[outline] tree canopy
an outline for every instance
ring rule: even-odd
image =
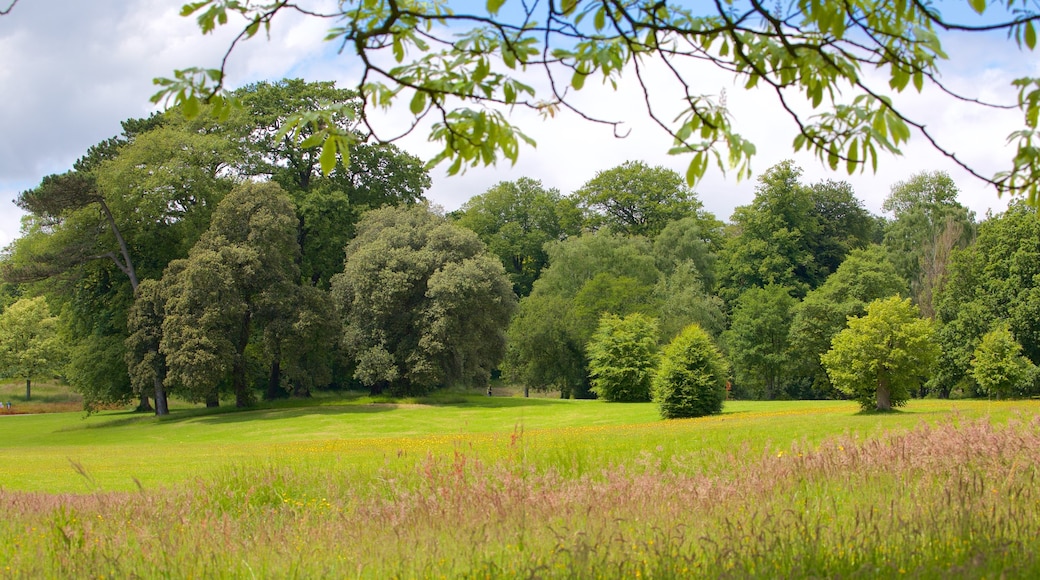
[[[834,337],[831,349],[820,358],[836,388],[859,402],[862,408],[886,411],[906,403],[916,388],[927,379],[938,353],[938,347],[934,340],[934,330],[931,320],[920,318],[918,309],[909,300],[897,296],[882,300],[876,300],[867,305],[865,315],[849,319],[848,327]]]
[[[488,252],[475,233],[455,225],[421,204],[406,208],[385,208],[368,212],[358,225],[358,233],[348,246],[343,271],[332,278],[331,291],[344,320],[342,342],[355,367],[354,377],[373,391],[394,394],[422,394],[438,386],[486,384],[505,351],[505,333],[516,299],[499,260]]]

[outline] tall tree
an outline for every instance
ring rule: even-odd
[[[123,134],[92,147],[70,173],[45,177],[37,188],[21,193],[17,203],[31,214],[27,229],[3,267],[5,278],[20,281],[65,278],[69,283],[49,285],[55,296],[71,305],[67,310],[73,353],[68,376],[71,384],[84,395],[86,404],[124,402],[131,386],[124,363],[124,354],[116,347],[126,336],[126,315],[141,279],[158,277],[171,259],[184,256],[206,225],[213,207],[230,185],[224,175],[229,163],[237,158],[235,145],[200,121],[189,122],[174,113],[162,117],[125,121]],[[147,392],[138,392],[142,409],[149,408]],[[97,373],[91,367],[104,367],[111,372]],[[107,355],[113,360],[93,361]]]
[[[365,137],[359,130],[357,112],[361,105],[357,91],[336,88],[335,82],[308,82],[298,79],[285,79],[275,82],[258,82],[235,91],[244,108],[232,115],[229,124],[244,143],[245,160],[240,171],[249,176],[268,178],[280,184],[290,195],[296,205],[299,218],[300,266],[302,275],[312,283],[324,287],[343,264],[343,249],[354,233],[355,224],[364,211],[388,205],[417,203],[430,183],[429,176],[421,160],[391,144],[365,143]],[[337,155],[322,160],[322,136],[330,131],[349,133],[354,143],[348,160]],[[294,125],[294,130],[283,134],[280,130],[295,115],[306,116]],[[319,120],[314,115],[322,107],[334,109],[337,113]]]
[[[760,178],[753,203],[735,209],[732,219],[733,235],[728,238],[720,258],[720,293],[730,302],[747,288],[776,284],[788,286],[797,298],[821,284],[843,260],[849,249],[866,246],[873,234],[871,218],[854,197],[850,186],[844,183],[824,182],[807,187],[800,182],[802,170],[788,160],[780,163],[766,171]]]
[[[549,265],[535,284],[532,293],[520,302],[519,310],[510,325],[506,368],[510,376],[519,382],[537,389],[559,389],[562,396],[588,397],[590,385],[587,369],[586,346],[602,315],[607,313],[622,316],[636,312],[655,316],[654,288],[659,279],[650,242],[642,237],[629,238],[606,230],[572,237],[548,246]]]
[[[190,251],[188,258],[172,262],[164,275],[162,299],[165,305],[160,349],[166,360],[168,386],[180,389],[190,400],[204,400],[209,404],[214,403],[217,387],[224,381],[229,382],[238,407],[250,405],[254,399],[247,381],[247,350],[255,330],[261,330],[275,318],[290,315],[286,311],[299,279],[297,260],[299,249],[296,237],[297,218],[292,203],[279,185],[271,183],[257,184],[247,183],[234,188],[219,205],[208,229]]]
[[[1015,338],[1022,346],[1024,355],[1035,364],[1040,363],[1040,221],[1036,209],[1019,202],[1013,202],[1005,213],[992,217],[979,225],[977,241],[963,250],[954,251],[947,274],[936,295],[936,319],[940,322],[938,333],[942,349],[933,386],[940,395],[947,397],[952,389],[967,380],[969,393],[974,386],[969,363],[982,337],[1001,321],[1006,322]]]
[[[607,227],[626,235],[640,235],[654,238],[669,222],[691,216],[696,216],[703,206],[693,191],[675,171],[662,167],[651,167],[640,161],[628,161],[620,166],[600,172],[574,193],[578,205],[585,213],[585,224],[592,229]]]
[[[773,399],[784,396],[796,377],[789,339],[789,333],[793,317],[793,308],[798,301],[791,296],[791,288],[773,284],[760,288],[751,288],[739,296],[733,310],[730,328],[723,333],[722,340],[730,360],[734,361],[735,387],[738,392],[757,399]]]
[[[45,297],[35,298],[24,298],[10,305],[0,313],[0,376],[25,379],[25,398],[28,402],[31,398],[32,379],[57,374],[60,370],[66,353],[57,334],[59,320],[51,314]]]
[[[516,294],[522,298],[530,293],[534,282],[549,261],[545,247],[548,242],[561,240],[579,232],[578,211],[571,201],[562,197],[557,189],[544,189],[540,181],[524,177],[512,182],[500,182],[481,194],[470,199],[455,214],[458,224],[475,232],[488,247],[489,251],[498,256],[510,277]]]
[[[877,244],[864,249],[852,250],[833,274],[818,288],[810,292],[795,308],[790,330],[790,341],[793,351],[793,359],[800,368],[800,372],[813,380],[811,390],[801,395],[813,397],[828,396],[832,394],[831,384],[820,362],[820,356],[830,349],[833,337],[846,327],[849,317],[862,316],[868,303],[895,295],[906,295],[906,283],[889,261],[887,253]]]
[[[449,384],[486,384],[494,367],[499,363],[505,351],[505,331],[516,300],[502,266],[473,232],[455,225],[420,204],[409,208],[385,208],[368,212],[358,225],[358,236],[347,246],[343,272],[333,277],[331,291],[344,320],[343,343],[355,366],[355,377],[375,392],[387,391],[395,395],[422,393]]]
[[[909,283],[913,299],[925,316],[934,316],[933,295],[943,277],[952,251],[967,246],[975,236],[974,213],[956,200],[959,190],[948,174],[940,171],[916,173],[908,180],[894,184],[883,205],[884,210],[893,214],[894,220],[886,228],[884,244],[899,272]]]

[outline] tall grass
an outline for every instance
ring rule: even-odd
[[[555,461],[532,460],[528,435],[517,429],[493,452],[465,445],[409,463],[389,455],[377,471],[281,462],[228,467],[216,475],[167,489],[75,495],[0,491],[0,573],[16,577],[369,577],[373,578],[500,577],[832,577],[1040,577],[1040,481],[1040,419],[1019,417],[1004,424],[954,418],[906,431],[831,437],[820,442],[754,449],[705,447],[678,454],[650,448],[628,461],[603,461],[577,466],[577,454],[563,454]]]

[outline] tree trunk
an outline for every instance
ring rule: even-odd
[[[140,401],[138,405],[135,410],[135,412],[152,412],[153,409],[150,403],[147,395],[142,393],[140,397]]]
[[[232,388],[236,398],[236,407],[242,408],[247,407],[252,405],[252,398],[250,395],[246,379],[246,361],[245,352],[248,342],[251,324],[251,314],[247,309],[240,331],[236,347],[236,353],[234,357],[232,368]]]
[[[272,400],[285,398],[287,394],[281,385],[280,359],[275,358],[271,365],[268,384],[266,392],[264,396],[264,400]]]
[[[154,380],[155,396],[154,394],[155,403],[155,412],[156,416],[164,416],[169,414],[168,401],[167,395],[162,380],[155,376]]]
[[[31,398],[31,378],[26,378],[26,396],[25,398],[28,402]]]
[[[524,397],[527,398],[529,397],[529,393],[530,389],[528,385],[525,384],[523,389]]]
[[[876,408],[880,411],[891,411],[891,394],[888,381],[884,379],[880,379],[878,382],[877,395],[877,403]]]

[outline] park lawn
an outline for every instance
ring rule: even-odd
[[[1040,403],[915,400],[897,414],[864,414],[848,402],[728,402],[721,416],[661,422],[653,405],[453,396],[400,404],[359,398],[227,412],[180,408],[163,420],[118,412],[0,417],[0,544],[0,575],[7,577],[361,577],[365,578],[866,577],[1037,577],[1040,573]]]
[[[0,486],[9,490],[78,493],[164,487],[211,476],[239,466],[293,465],[302,469],[343,469],[370,474],[392,463],[403,470],[430,456],[444,456],[463,451],[494,461],[513,451],[511,445],[521,433],[525,459],[544,468],[557,468],[576,475],[608,465],[645,461],[649,455],[659,460],[702,451],[760,454],[770,449],[785,450],[796,444],[813,444],[844,433],[866,438],[885,431],[910,429],[923,422],[984,417],[999,423],[1017,415],[1034,415],[1040,406],[1035,400],[1009,402],[914,400],[900,412],[886,415],[862,414],[854,403],[838,401],[727,402],[722,415],[697,419],[660,421],[655,405],[512,397],[453,396],[438,404],[373,402],[369,399],[319,401],[315,404],[214,412],[183,408],[162,419],[123,412],[57,413],[0,417]]]

